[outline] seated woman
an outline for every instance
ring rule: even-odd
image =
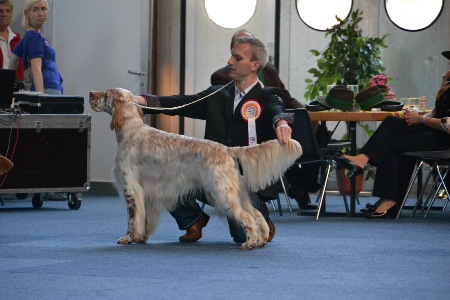
[[[369,208],[364,211],[369,219],[395,217],[398,211],[398,206],[404,198],[411,174],[414,168],[415,160],[401,155],[408,151],[420,151],[445,150],[450,148],[450,70],[443,77],[442,83],[436,98],[435,107],[432,111],[424,115],[410,110],[405,110],[403,118],[393,117],[387,117],[381,124],[356,156],[343,155],[337,161],[350,172],[346,175],[350,178],[362,173],[365,166],[369,163],[377,168],[374,186],[372,194],[380,199],[375,206]],[[450,50],[442,53],[446,58],[450,60]]]

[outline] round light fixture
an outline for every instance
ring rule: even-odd
[[[423,30],[431,26],[438,18],[443,8],[444,0],[385,0],[385,6],[386,12],[390,20],[398,27],[407,31],[418,31]]]
[[[205,0],[205,7],[209,18],[215,23],[219,26],[225,28],[237,28],[245,24],[252,17],[254,13],[256,8],[257,0]]]
[[[349,15],[351,11],[353,0],[297,0],[296,5],[297,11],[301,19],[305,24],[313,29],[321,31],[325,31],[338,23],[336,16],[340,18],[341,20],[345,20]]]

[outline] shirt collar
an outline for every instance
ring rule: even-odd
[[[236,94],[238,94],[242,96],[246,95],[255,85],[259,83],[262,86],[260,87],[264,87],[264,85],[258,78],[255,82],[243,91],[239,90],[236,86],[236,83],[235,86],[235,90]]]

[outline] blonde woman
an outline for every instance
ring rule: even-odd
[[[44,27],[47,20],[48,12],[48,4],[46,0],[26,0],[24,7],[22,24],[27,30],[22,40],[16,47],[11,55],[9,68],[13,69],[17,68],[18,59],[22,58],[26,70],[31,71],[32,79],[30,90],[40,92],[47,94],[53,94],[57,95],[63,93],[63,85],[61,76],[57,67],[55,51],[44,35]]]

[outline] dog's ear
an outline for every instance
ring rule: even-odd
[[[116,129],[120,129],[122,128],[124,124],[123,113],[123,103],[118,103],[120,102],[115,101],[113,105],[112,118],[110,126],[112,130]]]
[[[124,123],[124,114],[123,109],[124,103],[120,101],[116,101],[115,98],[112,102],[112,118],[110,126],[112,130],[116,129],[120,129],[123,127]]]
[[[140,117],[145,124],[145,122],[143,110],[141,107],[137,106],[137,110]]]

